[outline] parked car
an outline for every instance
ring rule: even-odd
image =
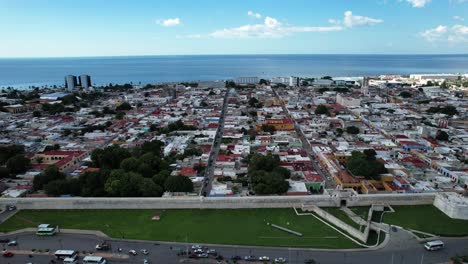
[[[250,255],[251,256],[245,256],[244,259],[246,261],[255,261],[258,259],[254,256]]]
[[[208,258],[208,254],[206,253],[201,253],[196,255],[198,256],[196,257],[203,258]]]
[[[129,250],[129,254],[135,256],[137,255],[137,252],[136,251],[132,249],[133,250]]]
[[[146,249],[142,249],[140,250],[142,254],[147,255],[149,254],[149,251]]]
[[[238,261],[242,259],[241,256],[233,256],[232,255],[231,260],[235,261]]]
[[[192,247],[192,250],[198,249],[202,249],[202,246],[200,245],[192,245],[191,249]]]
[[[268,261],[271,259],[267,256],[262,256],[258,258],[260,259],[258,260],[263,261]]]
[[[275,258],[275,263],[286,263],[286,259],[282,257]]]
[[[18,208],[14,205],[7,205],[6,208],[8,211],[13,211],[17,209]]]
[[[10,242],[10,239],[6,238],[0,238],[0,243],[6,243]]]
[[[190,253],[189,258],[192,258],[197,259],[198,257],[198,255],[196,254],[191,254]]]
[[[15,255],[13,253],[9,251],[5,251],[4,253],[3,251],[3,257],[12,257]]]
[[[96,250],[99,250],[106,251],[110,249],[110,244],[107,244],[106,242],[102,242],[104,243],[98,244],[95,246]]]
[[[149,264],[150,263],[149,260],[145,259],[144,258],[143,264]]]
[[[217,253],[215,249],[209,249],[209,251],[208,249],[206,253],[209,254],[213,255],[217,255]]]
[[[10,246],[17,246],[18,245],[17,241],[10,241],[10,243],[9,241],[7,245]]]

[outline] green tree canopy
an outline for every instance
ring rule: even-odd
[[[320,104],[315,110],[315,114],[319,115],[326,114],[328,115],[329,114],[329,110],[327,106]]]
[[[10,173],[15,174],[23,173],[27,171],[31,166],[30,159],[26,158],[23,154],[18,154],[8,159],[6,163],[6,166],[10,172]]]
[[[166,190],[172,192],[192,192],[193,190],[193,184],[191,180],[187,177],[183,176],[171,176],[166,179],[166,180],[164,185]]]

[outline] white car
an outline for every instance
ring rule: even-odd
[[[279,258],[275,258],[275,263],[286,263],[286,259],[282,257],[277,257]]]
[[[263,257],[259,257],[259,261],[268,261],[271,259],[267,256],[261,256]]]
[[[143,264],[149,264],[150,262],[146,259],[145,258]]]
[[[141,253],[145,255],[148,255],[149,253],[147,249],[141,249]]]
[[[137,252],[136,251],[132,249],[131,251],[130,249],[128,253],[134,256],[138,255],[137,254]]]
[[[10,241],[10,243],[9,241],[7,245],[10,246],[17,246],[18,245],[17,241]]]
[[[191,249],[192,247],[192,250],[198,249],[202,249],[202,246],[200,245],[192,245]]]

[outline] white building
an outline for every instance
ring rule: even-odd
[[[257,77],[238,77],[235,79],[235,83],[238,84],[258,84],[259,82],[259,78]]]

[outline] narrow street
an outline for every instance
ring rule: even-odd
[[[204,184],[200,191],[200,196],[208,197],[211,191],[214,174],[214,170],[217,157],[219,152],[221,140],[224,133],[224,124],[226,111],[228,103],[229,94],[231,93],[231,89],[226,89],[226,91],[223,102],[223,105],[219,121],[219,125],[217,131],[212,147],[208,161],[206,169],[205,174]]]

